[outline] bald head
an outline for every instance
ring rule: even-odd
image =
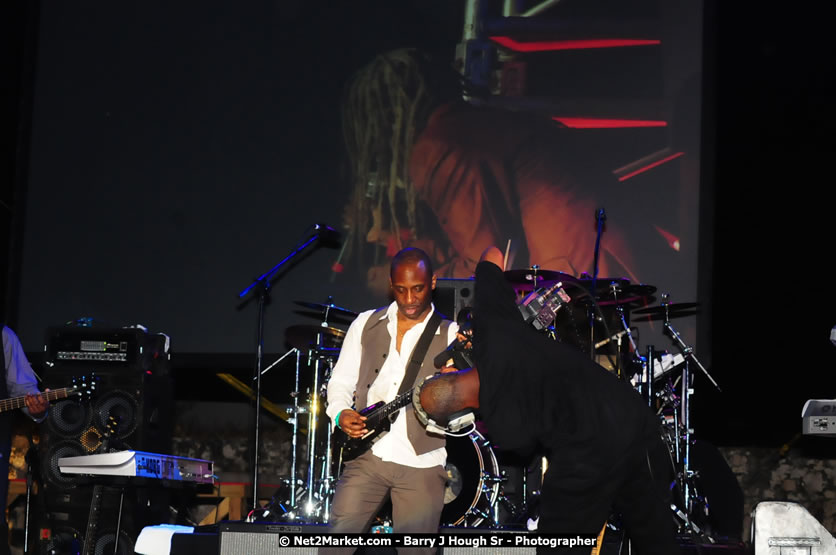
[[[433,270],[432,263],[426,252],[418,248],[411,247],[407,247],[398,252],[392,259],[390,269],[390,278],[394,275],[397,268],[406,264],[422,264],[428,276],[433,276]]]
[[[426,380],[422,386],[420,396],[420,404],[429,417],[440,424],[446,425],[451,415],[467,409],[478,409],[479,380],[477,371],[473,368],[460,371],[438,374]]]

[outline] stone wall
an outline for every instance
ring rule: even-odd
[[[748,541],[751,529],[751,513],[758,503],[764,501],[787,501],[797,503],[805,508],[832,534],[836,533],[836,453],[832,449],[829,458],[825,452],[810,455],[801,448],[793,449],[730,447],[720,449],[739,482],[744,494],[744,540]]]

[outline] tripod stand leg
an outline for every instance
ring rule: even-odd
[[[125,493],[124,487],[120,489],[120,496],[118,510],[116,527],[115,531],[114,546],[114,555],[118,555],[119,536],[120,536],[122,516],[124,499],[124,491]]]

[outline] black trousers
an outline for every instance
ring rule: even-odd
[[[615,469],[597,483],[585,488],[567,488],[561,481],[561,476],[551,475],[547,470],[542,489],[538,531],[571,535],[578,534],[597,535],[613,511],[620,514],[635,552],[639,555],[675,555],[681,552],[676,540],[674,523],[670,506],[666,476],[670,474],[670,458],[666,447],[660,438],[648,445],[646,449],[637,448],[616,465]],[[590,547],[538,549],[538,553],[590,554]]]

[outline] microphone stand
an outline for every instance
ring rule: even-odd
[[[605,210],[602,208],[597,210],[595,215],[597,226],[595,247],[594,250],[594,263],[592,280],[590,287],[590,291],[593,301],[595,301],[595,294],[599,269],[600,242],[603,231],[604,222],[606,221]],[[589,318],[590,332],[590,356],[594,361],[595,355],[594,327],[595,315],[594,302],[593,306],[590,310]]]
[[[269,294],[272,283],[279,270],[288,262],[315,242],[321,235],[317,232],[296,245],[289,255],[276,264],[273,268],[264,273],[238,294],[238,298],[245,298],[250,292],[255,291],[258,299],[257,320],[257,338],[255,371],[256,377],[256,396],[253,465],[252,498],[252,510],[259,509],[258,498],[258,476],[259,462],[261,395],[264,324],[264,316],[266,303],[269,299]]]

